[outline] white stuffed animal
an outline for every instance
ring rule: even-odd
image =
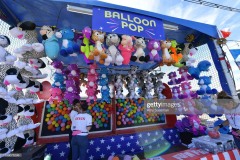
[[[146,48],[146,44],[143,38],[140,38],[136,39],[134,46],[136,50],[136,51],[132,57],[131,56],[131,61],[143,63],[143,62],[147,62],[151,59],[150,58],[149,56],[145,56],[145,52],[144,49]]]
[[[1,35],[0,36],[0,63],[3,64],[13,64],[17,59],[17,58],[6,51],[5,48],[9,46],[10,44],[10,40],[7,36]]]

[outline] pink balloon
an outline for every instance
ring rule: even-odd
[[[53,121],[48,121],[47,123],[49,126],[52,122]]]
[[[108,160],[112,160],[114,157],[115,156],[109,156]]]
[[[133,158],[131,156],[127,155],[125,155],[123,160],[131,160]]]
[[[117,115],[119,115],[119,112],[117,112]]]
[[[125,115],[123,115],[122,118],[125,118]]]

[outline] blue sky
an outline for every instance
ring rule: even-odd
[[[240,12],[233,12],[225,10],[209,7],[193,3],[187,2],[183,0],[121,0],[123,1],[117,0],[99,0],[101,1],[115,4],[139,9],[153,12],[174,17],[179,18],[185,19],[198,22],[214,25],[220,30],[224,28],[230,28],[231,34],[227,39],[228,41],[227,46],[222,47],[227,54],[227,55],[233,70],[235,82],[239,84],[240,82],[240,72],[238,68],[235,63],[233,58],[228,50],[228,49],[240,49],[240,42],[233,42],[232,40],[236,41],[240,41]],[[240,0],[204,0],[209,2],[227,6],[230,7],[240,9]],[[235,88],[240,89],[240,84]]]

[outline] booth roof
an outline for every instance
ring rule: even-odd
[[[3,12],[0,12],[0,18],[1,18],[11,25],[15,25],[21,21],[33,21],[36,25],[40,27],[44,25],[53,25],[59,28],[70,27],[80,31],[86,26],[91,26],[92,22],[92,19],[90,15],[86,15],[70,12],[67,11],[67,5],[71,5],[78,6],[91,9],[95,6],[96,7],[103,7],[127,11],[145,15],[157,18],[162,19],[165,24],[169,24],[178,25],[179,30],[175,31],[169,30],[164,30],[166,39],[175,39],[179,43],[185,43],[185,37],[189,34],[194,34],[196,38],[194,42],[196,47],[206,43],[209,37],[218,38],[218,32],[216,26],[200,23],[182,19],[167,16],[155,13],[132,8],[116,5],[99,1],[91,0],[26,0],[0,0],[0,8]],[[77,58],[72,57],[68,58],[60,57],[60,60],[67,64],[72,63],[78,63],[84,64],[83,57]],[[142,69],[149,69],[154,68],[158,64],[150,64],[146,65],[138,65]],[[136,65],[138,64],[131,62],[131,64]],[[39,41],[41,41],[41,37],[39,37]]]

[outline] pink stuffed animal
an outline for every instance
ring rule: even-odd
[[[179,84],[180,83],[186,81],[192,80],[194,78],[189,74],[188,73],[188,68],[186,67],[182,67],[178,69],[178,71],[181,76],[182,77],[178,79]]]
[[[179,99],[178,96],[179,98],[180,92],[180,87],[178,86],[174,86],[172,89],[172,96],[173,94],[172,99]]]
[[[189,115],[188,118],[191,126],[191,130],[194,135],[199,135],[199,131],[200,133],[201,134],[205,134],[205,128],[200,124],[201,122],[198,116],[199,115]]]
[[[176,72],[170,72],[168,75],[168,76],[170,80],[168,83],[170,85],[174,85],[179,84],[179,82],[177,78],[175,77],[177,77]]]
[[[133,46],[133,39],[134,39],[136,38],[126,35],[122,35],[122,39],[121,43],[118,47],[118,48],[121,52],[122,55],[124,59],[122,63],[122,64],[127,65],[130,63],[130,59],[132,55],[132,52],[136,51],[135,50]]]
[[[188,99],[195,98],[196,98],[197,94],[193,92],[189,89],[191,89],[191,83],[189,82],[182,82],[180,86],[181,86],[182,92],[182,93],[183,94],[179,95],[179,99],[183,99],[190,98]]]
[[[51,94],[51,96],[48,101],[49,101],[50,104],[52,104],[55,100],[59,102],[61,102],[63,98],[61,89],[57,88],[52,88],[49,90]]]

